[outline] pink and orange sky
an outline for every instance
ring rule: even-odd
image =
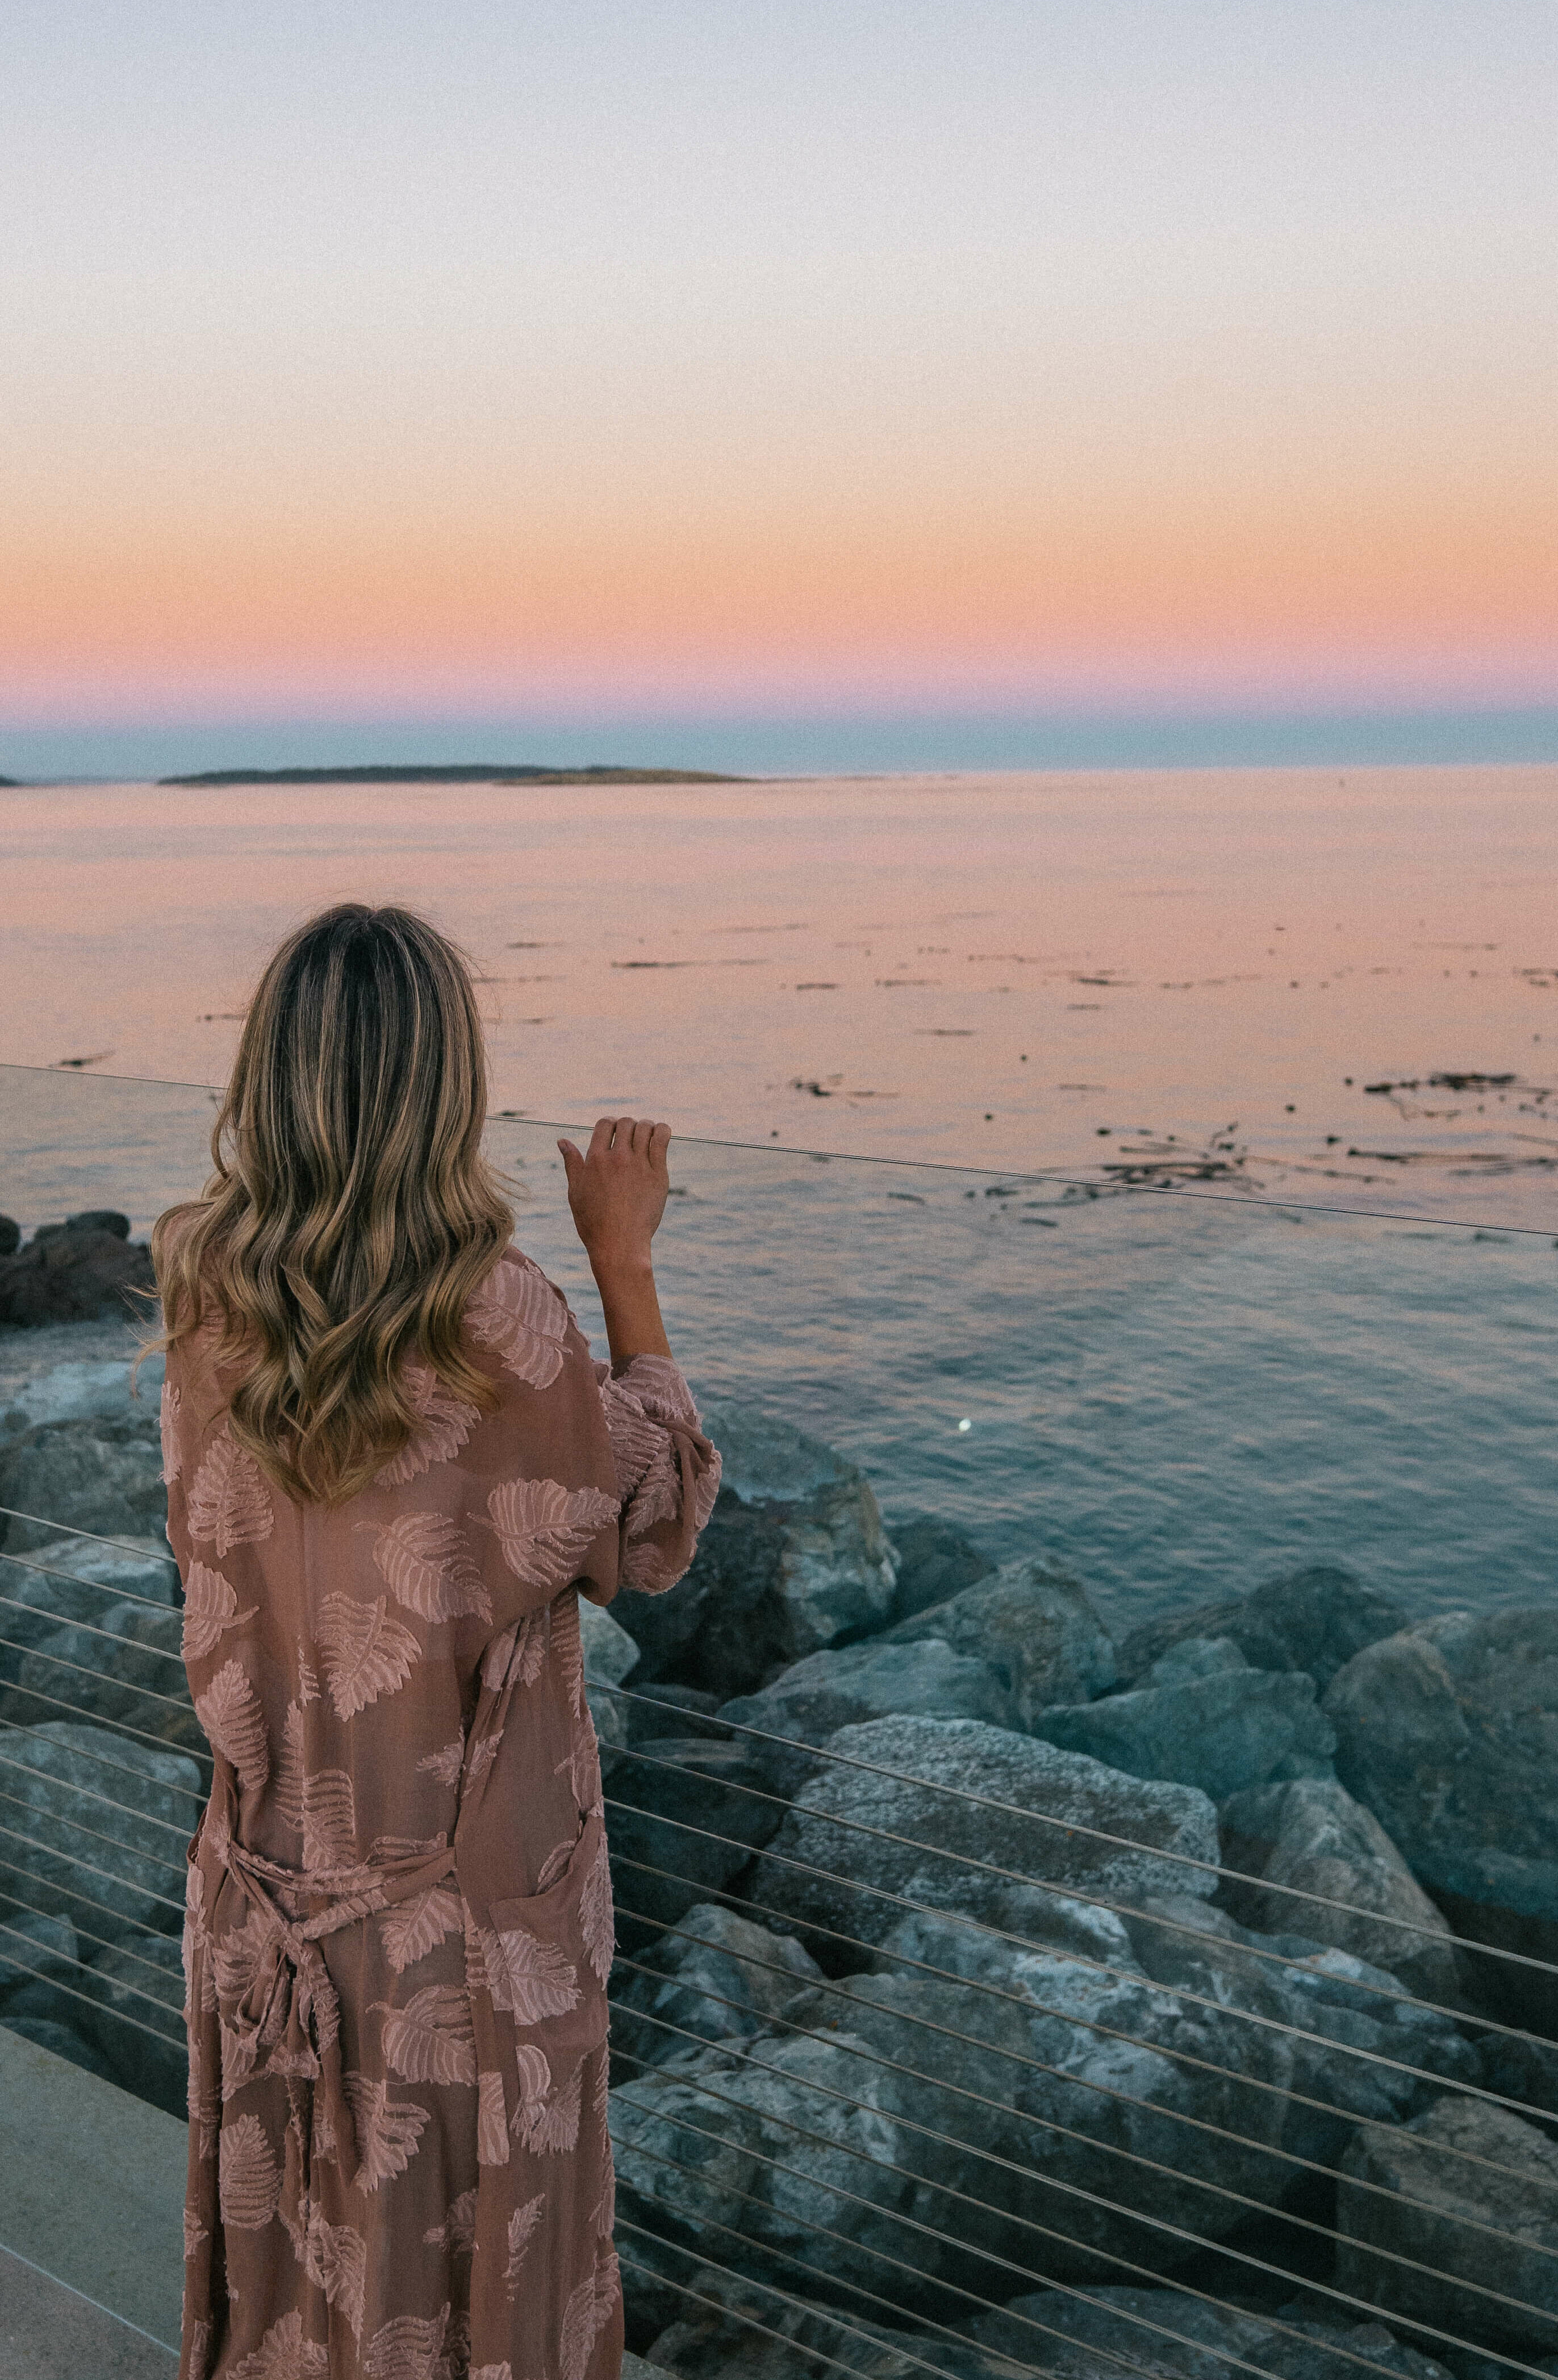
[[[744,716],[1519,709],[1558,714],[1558,9],[1541,0],[754,0],[274,1],[256,11],[189,0],[12,0],[0,115],[5,436],[0,442],[0,771],[176,767],[239,757],[300,760],[407,737],[441,758],[552,748],[644,722],[719,722],[738,765]]]

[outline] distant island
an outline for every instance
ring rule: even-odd
[[[428,764],[361,765],[332,768],[228,769],[163,777],[156,782],[166,786],[231,786],[235,785],[385,783],[518,783],[546,785],[608,783],[726,783],[754,782],[749,779],[725,773],[681,769],[598,765],[574,769],[496,763],[493,764]]]

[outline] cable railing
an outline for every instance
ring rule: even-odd
[[[1478,2045],[1502,2041],[1558,2065],[1558,2046],[1535,2024],[1414,1992],[1383,1968],[1301,1940],[1304,1913],[1366,1921],[1380,1939],[1432,1943],[1470,1973],[1547,1980],[1553,1961],[1343,1897],[1249,1875],[1185,1850],[734,1718],[690,1712],[657,1690],[590,1679],[625,1722],[604,1755],[622,1946],[612,1976],[620,2251],[631,2307],[667,2305],[779,2346],[799,2370],[941,2372],[998,2323],[1004,2368],[1044,2374],[1062,2350],[1142,2376],[1191,2351],[1228,2373],[1270,2374],[1238,2327],[1280,2350],[1323,2351],[1326,2373],[1400,2374],[1357,2337],[1383,2320],[1402,2346],[1536,2380],[1558,2351],[1558,2219],[1516,2229],[1499,2209],[1544,2194],[1539,2170],[1422,2126],[1446,2107],[1484,2110],[1546,2141],[1558,2111],[1479,2080]],[[49,1537],[0,1563],[68,1591],[64,1610],[0,1594],[0,1992],[44,2006],[127,2067],[176,2058],[183,2039],[167,1947],[182,1916],[183,1845],[209,1780],[176,1653],[111,1624],[116,1605],[176,1621],[176,1608],[50,1559],[67,1541],[147,1560],[148,1548],[9,1505],[0,1512]],[[1178,1875],[1204,1910],[1225,1888],[1256,1883],[1290,1911],[1291,1935],[1199,1926],[1184,1906],[1146,1906]],[[708,1757],[744,1745],[797,1756],[803,1779],[789,1796]],[[938,1810],[1018,1831],[1023,1864],[945,1839]],[[95,1645],[169,1669],[165,1688],[115,1675],[113,1702],[93,1708]],[[848,1807],[851,1779],[891,1788],[913,1806],[912,1825],[884,1825]],[[1153,1888],[1092,1886],[1074,1872],[1079,1856],[1146,1862]],[[657,1789],[691,1764],[703,1791],[698,1819],[656,1805]],[[1057,1925],[984,1913],[994,1892],[1037,1895]],[[881,1846],[919,1863],[905,1887],[868,1872]],[[1398,2159],[1390,2181],[1352,2152],[1362,2138]],[[1154,1940],[1183,1954],[1161,1976],[1134,1953]],[[1077,1912],[1113,1925],[1114,1950],[1077,1933]],[[808,1901],[818,1887],[857,1912],[846,1925]],[[679,1916],[645,1902],[649,1882],[682,1899]],[[724,1962],[713,1981],[687,1959],[690,1949]],[[937,1930],[977,1968],[943,1962]],[[1303,2120],[1339,2135],[1321,2155]],[[783,1829],[802,1810],[811,1849]],[[1044,1848],[1065,1849],[1071,1870],[1057,1877]],[[73,1948],[53,1944],[47,1927],[64,1918]],[[721,1912],[752,1934],[711,1933]]]

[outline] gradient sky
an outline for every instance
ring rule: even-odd
[[[32,736],[238,720],[529,720],[844,707],[1544,705],[1558,701],[1558,6],[1542,0],[353,0],[9,1],[1,85],[0,728]]]

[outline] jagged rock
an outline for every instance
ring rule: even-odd
[[[828,1926],[874,1943],[898,1920],[894,1894],[1003,1924],[1009,1897],[1028,1878],[1071,1891],[1128,1900],[1153,1889],[1211,1894],[1216,1879],[1210,1866],[1182,1866],[1165,1853],[1212,1864],[1217,1857],[1214,1807],[1194,1789],[1130,1779],[1092,1760],[981,1721],[890,1718],[840,1730],[824,1749],[871,1766],[868,1768],[828,1762],[803,1786],[773,1842],[773,1857],[760,1857],[753,1873],[751,1897],[802,1925]]]
[[[181,2119],[186,2111],[188,2053],[183,2018],[184,1983],[180,1944],[176,1938],[137,1933],[116,1948],[101,1952],[91,1964],[90,1986],[99,2005],[80,2011],[80,2023],[123,2087]]]
[[[53,1987],[60,1983],[79,1990],[79,1948],[75,1929],[68,1920],[56,1914],[38,1914],[21,1907],[0,1912],[0,2008],[7,2023],[19,2015],[55,2017],[59,2012],[59,1995]],[[0,1779],[0,1788],[9,1791],[8,1777]]]
[[[1280,2140],[1290,2155],[1330,2167],[1338,2163],[1357,2120],[1402,2121],[1423,2111],[1446,2082],[1477,2080],[1478,2056],[1452,2019],[1399,1996],[1396,1977],[1350,1954],[1296,1935],[1260,1935],[1239,1926],[1222,1910],[1186,1896],[1149,1896],[1126,1924],[1140,1966],[1157,1981],[1219,2008],[1242,2009],[1254,2020],[1270,2022],[1273,2010],[1289,2032],[1293,2075]]]
[[[995,1570],[996,1564],[961,1530],[939,1516],[918,1512],[895,1515],[887,1525],[898,1558],[898,1572],[891,1616],[896,1623],[947,1600]]]
[[[204,1798],[200,1770],[191,1757],[155,1750],[103,1729],[68,1722],[51,1722],[6,1734],[5,1751],[15,1765],[6,1771],[6,1789],[25,1806],[14,1823],[31,1841],[6,1839],[6,1862],[27,1879],[26,1897],[34,1906],[80,1922],[109,1937],[143,1925],[170,1933],[181,1925],[185,1864],[182,1850]]]
[[[179,1655],[182,1617],[173,1609],[127,1603],[105,1603],[100,1597],[88,1627],[70,1622],[43,1634],[18,1664],[15,1691],[6,1699],[6,1717],[26,1726],[57,1717],[60,1701],[89,1720],[116,1720],[166,1739],[175,1728],[176,1740],[197,1750],[203,1742],[194,1725],[187,1679]]]
[[[681,2035],[689,2032],[713,2042],[758,2034],[798,1990],[821,1980],[821,1971],[793,1937],[774,1933],[718,1905],[701,1902],[689,1909],[676,1929],[642,1952],[640,1964],[651,1972],[633,1973],[613,2006],[612,2046],[627,2059],[629,2076],[642,2065],[660,2064],[687,2046]],[[669,2032],[650,2018],[680,2029]]]
[[[146,1313],[147,1307],[135,1293],[153,1290],[154,1279],[150,1251],[144,1244],[128,1242],[127,1219],[89,1214],[72,1220],[68,1225],[41,1228],[27,1245],[0,1256],[0,1324],[27,1328],[51,1322],[86,1319],[115,1310]]]
[[[178,1576],[170,1558],[155,1560],[151,1539],[141,1540],[141,1552],[123,1554],[84,1539],[62,1538],[48,1541],[35,1550],[37,1568],[10,1558],[0,1561],[0,1683],[17,1682],[26,1655],[56,1636],[70,1621],[97,1626],[127,1589],[139,1597],[155,1594],[168,1605]],[[70,1684],[57,1681],[55,1688],[58,1692],[66,1700],[77,1700]],[[31,1714],[40,1718],[65,1716],[56,1709],[42,1708]],[[176,1692],[183,1692],[183,1679],[170,1670]],[[170,1641],[176,1647],[179,1639],[176,1616],[175,1622]]]
[[[1112,2284],[1090,2290],[1088,2300],[1044,2291],[1016,2298],[1004,2310],[973,2317],[961,2326],[992,2351],[1034,2364],[1055,2380],[1119,2380],[1123,2368],[1160,2380],[1231,2380],[1234,2357],[1277,2380],[1358,2380],[1359,2362],[1408,2380],[1451,2380],[1445,2367],[1396,2339],[1381,2323],[1351,2321],[1344,2308],[1319,2319],[1323,2301],[1316,2298],[1284,2306],[1270,2318],[1171,2291]]]
[[[1543,1606],[1473,1615],[1456,1612],[1418,1624],[1364,1649],[1333,1679],[1324,1703],[1338,1737],[1337,1767],[1347,1791],[1370,1809],[1459,1936],[1550,1961],[1558,1957],[1558,1607]],[[1462,1961],[1467,1985],[1516,2022],[1558,2031],[1558,1988],[1550,1977],[1473,1954]]]
[[[1348,1951],[1396,1975],[1419,1998],[1454,2005],[1458,1990],[1455,1961],[1444,1918],[1416,1881],[1378,1819],[1333,1779],[1314,1779],[1257,1787],[1230,1798],[1220,1811],[1224,1866],[1263,1879],[1264,1887],[1224,1882],[1220,1897],[1235,1917],[1257,1930],[1301,1934]]]
[[[57,2019],[22,2014],[14,2017],[7,2013],[2,2020],[6,2029],[106,2082],[116,2080],[109,2062],[70,2025]]]
[[[640,1658],[633,1636],[610,1613],[580,1595],[578,1610],[585,1667],[586,1697],[605,1766],[615,1773],[615,1763],[608,1757],[613,1751],[626,1745],[629,1737],[628,1706],[609,1689],[622,1684]]]
[[[1558,2353],[1558,2145],[1535,2127],[1495,2106],[1447,2095],[1405,2130],[1361,2126],[1345,2157],[1338,2196],[1338,2285],[1399,2318],[1420,2320],[1483,2347],[1543,2359]],[[1369,2252],[1385,2248],[1424,2268],[1417,2271]],[[1508,2299],[1530,2309],[1518,2313]]]
[[[702,1737],[727,1742],[728,1733],[715,1718],[722,1698],[704,1690],[658,1681],[645,1689],[635,1688],[635,1700],[627,1706],[629,1738],[634,1744],[648,1743],[667,1736]]]
[[[903,1644],[876,1640],[809,1656],[785,1670],[758,1694],[735,1698],[720,1707],[721,1722],[793,1740],[802,1746],[820,1746],[845,1726],[895,1714],[980,1718],[1004,1727],[1011,1720],[1010,1696],[992,1665],[953,1651],[943,1639],[933,1637]],[[789,1799],[819,1764],[805,1749],[762,1742],[755,1737],[739,1737],[753,1781]]]
[[[905,1644],[939,1636],[956,1652],[990,1664],[1009,1694],[1014,1725],[1030,1730],[1046,1706],[1086,1702],[1113,1686],[1115,1674],[1114,1646],[1079,1584],[1069,1573],[1041,1557],[1014,1560],[945,1601],[894,1626],[887,1641]]]
[[[152,1411],[113,1420],[98,1416],[39,1425],[10,1443],[0,1461],[0,1504],[40,1516],[36,1521],[0,1520],[0,1543],[9,1554],[40,1548],[67,1524],[110,1537],[139,1539],[160,1536],[166,1524],[166,1496],[162,1481],[157,1415]]]
[[[1322,1694],[1338,1670],[1365,1646],[1401,1629],[1406,1619],[1401,1608],[1337,1566],[1308,1567],[1268,1583],[1247,1594],[1147,1623],[1126,1637],[1120,1648],[1120,1675],[1131,1685],[1162,1655],[1185,1638],[1231,1638],[1253,1668],[1274,1670],[1301,1670],[1312,1676]]]
[[[1043,1710],[1032,1721],[1034,1732],[1064,1748],[1086,1754],[1135,1777],[1167,1779],[1196,1787],[1216,1801],[1271,1779],[1329,1775],[1336,1738],[1316,1702],[1315,1682],[1307,1672],[1254,1670],[1231,1645],[1235,1662],[1200,1673],[1183,1674],[1172,1659],[1148,1674],[1155,1682],[1103,1700]]]
[[[704,1415],[724,1461],[724,1483],[688,1576],[663,1596],[622,1597],[615,1613],[641,1647],[640,1682],[671,1680],[726,1696],[756,1691],[780,1670],[809,1653],[881,1626],[892,1609],[896,1564],[871,1490],[862,1473],[821,1442],[743,1408]]]
[[[811,2380],[839,2365],[867,2380],[924,2380],[928,2368],[953,2380],[1011,2380],[1010,2368],[972,2343],[938,2333],[907,2332],[870,2320],[856,2302],[846,2313],[797,2305],[785,2285],[786,2277],[775,2263],[775,2284],[768,2289],[761,2280],[700,2269],[691,2283],[705,2302],[688,2301],[676,2321],[656,2337],[650,2350],[649,2380],[656,2370],[676,2374],[679,2380]],[[880,2291],[892,2303],[894,2276],[888,2270]]]
[[[627,1948],[657,1939],[663,1927],[679,1922],[692,1907],[724,1891],[746,1864],[753,1847],[770,1838],[783,1815],[781,1807],[745,1790],[748,1781],[743,1753],[737,1745],[704,1739],[663,1738],[620,1755],[612,1776],[609,1833],[619,1939]]]

